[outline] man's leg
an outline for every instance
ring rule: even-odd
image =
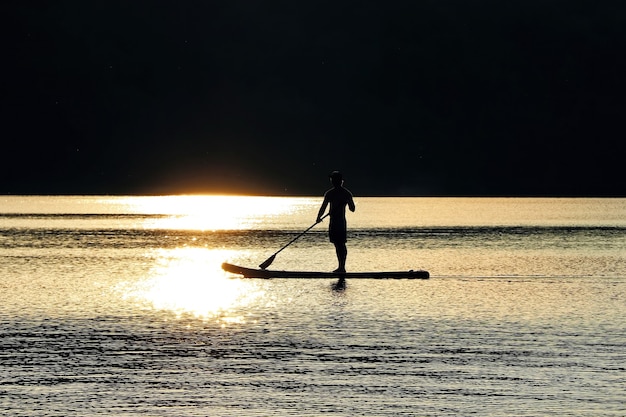
[[[336,251],[336,253],[338,261],[338,268],[335,272],[345,272],[345,268],[347,256],[347,250],[346,243],[338,242],[340,243],[334,243]]]

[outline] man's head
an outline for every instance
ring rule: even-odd
[[[331,181],[334,186],[341,186],[343,182],[343,177],[340,171],[333,171],[329,176],[329,177]]]

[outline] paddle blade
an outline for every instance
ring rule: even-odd
[[[263,270],[264,270],[273,263],[274,260],[276,255],[273,255],[270,257],[265,261],[259,265],[259,268]]]

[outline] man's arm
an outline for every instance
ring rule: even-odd
[[[318,212],[316,222],[318,223],[322,221],[321,217],[322,217],[325,211],[328,204],[328,199],[326,195],[325,194],[323,202]]]
[[[351,212],[355,212],[355,204],[353,200],[353,196],[350,192],[349,194],[348,205],[349,209]]]

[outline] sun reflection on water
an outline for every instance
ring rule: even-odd
[[[189,315],[205,320],[215,320],[223,326],[230,324],[247,322],[241,309],[263,295],[263,291],[257,282],[247,280],[230,278],[219,266],[232,252],[223,250],[209,250],[197,248],[178,248],[171,250],[159,250],[159,261],[148,278],[138,282],[126,283],[117,287],[124,299],[136,301],[153,309],[173,312],[178,317]]]
[[[235,230],[249,228],[259,221],[265,221],[268,216],[276,216],[293,211],[296,205],[302,203],[298,199],[283,197],[224,196],[189,195],[182,196],[127,197],[121,200],[115,200],[117,204],[124,206],[127,212],[161,215],[165,216],[147,219],[144,223],[144,227],[148,228],[188,230]]]

